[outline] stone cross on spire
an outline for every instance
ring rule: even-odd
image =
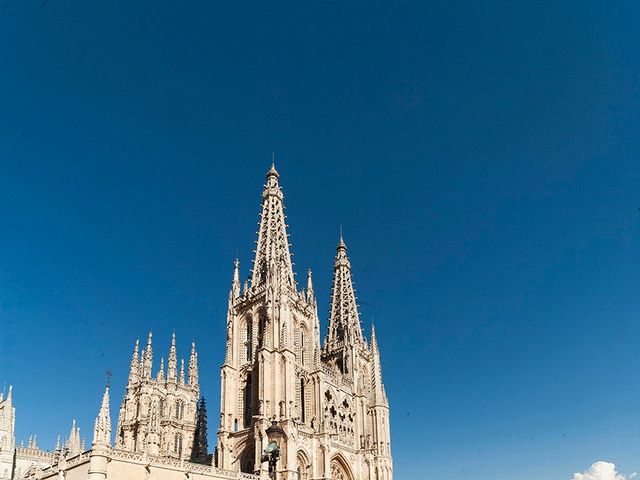
[[[255,287],[266,283],[268,278],[272,278],[283,286],[295,288],[295,284],[289,244],[286,228],[282,190],[279,184],[279,175],[273,164],[267,174],[266,184],[262,196],[262,207],[256,252],[253,268],[252,280],[251,285]]]

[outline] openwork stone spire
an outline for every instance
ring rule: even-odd
[[[353,286],[350,263],[348,258],[346,245],[341,235],[337,248],[337,252],[334,264],[334,271],[331,304],[330,308],[329,325],[326,348],[328,352],[337,350],[343,346],[361,344],[363,339],[355,293]]]
[[[198,463],[205,464],[207,463],[208,451],[207,428],[207,416],[205,398],[201,397],[199,403],[198,401],[196,426],[194,434],[194,442],[191,455],[191,461]]]
[[[279,175],[273,164],[271,168],[267,173],[267,179],[262,198],[262,208],[255,260],[254,261],[252,279],[252,287],[260,286],[270,280],[278,283],[283,286],[296,287],[293,272],[290,250],[286,228],[283,200],[283,193],[279,183]]]

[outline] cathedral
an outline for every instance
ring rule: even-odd
[[[135,342],[126,389],[118,410],[118,418],[112,433],[110,387],[106,387],[94,426],[91,446],[87,449],[74,420],[67,441],[58,441],[54,451],[41,450],[32,436],[27,447],[15,445],[15,411],[11,387],[6,398],[0,395],[0,480],[29,479],[85,480],[176,479],[393,480],[389,422],[389,406],[382,379],[380,352],[373,326],[368,341],[362,330],[346,245],[341,234],[336,250],[328,327],[322,341],[311,270],[307,272],[306,288],[298,287],[291,257],[279,174],[273,165],[266,175],[255,256],[249,279],[241,284],[240,263],[235,259],[227,310],[225,355],[220,374],[221,390],[219,423],[216,439],[207,436],[207,408],[199,387],[198,353],[193,343],[185,371],[184,358],[179,363],[173,334],[165,368],[164,356],[154,373],[153,340],[151,332],[143,349]]]

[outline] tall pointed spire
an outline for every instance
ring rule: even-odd
[[[363,337],[352,279],[350,262],[347,255],[347,249],[341,232],[334,264],[334,271],[332,293],[327,341],[327,351],[333,351],[344,345],[355,345],[363,342]]]
[[[192,342],[191,354],[190,355],[188,371],[189,381],[189,385],[193,386],[197,388],[199,383],[198,372],[198,358],[196,349],[195,342]]]
[[[172,335],[170,350],[168,359],[167,380],[169,382],[176,382],[177,378],[177,363],[176,342],[175,331]]]
[[[100,409],[95,421],[94,430],[93,445],[110,446],[111,424],[109,404],[109,385],[107,385],[104,392]]]
[[[136,341],[133,352],[130,366],[130,370],[128,382],[130,386],[138,381],[139,367],[139,340]]]
[[[251,283],[254,288],[267,282],[267,278],[272,278],[284,287],[296,288],[286,227],[283,200],[283,193],[279,183],[279,175],[273,164],[267,174],[266,184],[262,196],[262,208],[258,238]]]

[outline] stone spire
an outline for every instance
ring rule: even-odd
[[[165,378],[164,367],[164,359],[162,356],[161,359],[159,370],[157,376],[157,381],[163,383],[164,383]]]
[[[234,268],[233,275],[232,286],[230,290],[229,298],[230,302],[231,302],[240,296],[240,282],[239,265],[239,261],[237,256],[234,261]]]
[[[185,372],[184,363],[184,359],[185,358],[181,359],[180,374],[179,383],[182,385],[186,384],[185,383]]]
[[[312,272],[311,268],[309,268],[307,274],[308,272],[307,279],[307,287],[306,291],[307,297],[307,301],[312,304],[315,300],[315,295],[313,287]]]
[[[136,340],[132,356],[130,367],[129,379],[128,381],[129,385],[135,384],[138,380],[139,372],[139,340]]]
[[[93,445],[110,446],[111,425],[109,403],[109,385],[107,385],[104,392],[100,409],[95,421],[94,430]]]
[[[80,453],[81,445],[80,435],[80,431],[79,427],[76,427],[76,421],[77,420],[73,419],[71,428],[67,442],[67,448],[70,455],[76,455]]]
[[[175,331],[172,335],[170,350],[168,359],[167,380],[169,382],[176,382],[177,378],[177,361],[176,344]]]
[[[387,403],[386,395],[382,381],[380,355],[374,325],[372,325],[371,334],[371,342],[370,349],[373,361],[373,366],[371,374],[372,395],[373,405],[386,405]]]
[[[207,462],[208,451],[207,428],[207,418],[205,398],[201,397],[198,405],[196,425],[194,436],[194,442],[191,457],[191,461],[197,463],[206,464]]]
[[[143,358],[143,374],[144,378],[150,378],[152,374],[153,362],[152,337],[152,332],[150,331],[148,335],[146,348],[145,349],[145,354]]]
[[[194,386],[192,387],[198,388],[199,379],[198,374],[198,357],[195,345],[195,342],[192,342],[191,354],[190,355],[188,371],[189,381],[189,385]]]
[[[266,184],[262,196],[262,208],[255,259],[254,260],[251,285],[255,287],[265,284],[269,278],[283,287],[295,288],[295,284],[290,249],[286,227],[283,200],[283,193],[279,183],[279,175],[272,163],[271,169],[267,173]]]
[[[327,340],[325,347],[329,353],[347,345],[363,344],[363,337],[352,279],[350,262],[348,258],[346,245],[341,234],[337,248],[337,252],[334,264],[334,273]]]

